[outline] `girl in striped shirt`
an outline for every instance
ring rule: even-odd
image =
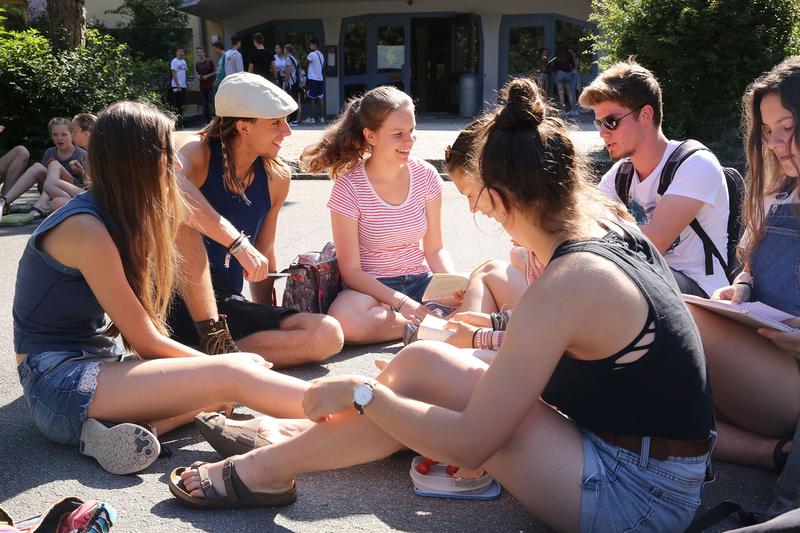
[[[329,314],[341,322],[346,343],[363,344],[400,339],[403,335],[406,325],[420,321],[429,311],[419,303],[433,272],[454,272],[453,263],[442,242],[441,225],[441,180],[436,169],[424,161],[409,156],[415,141],[414,106],[409,96],[396,88],[383,86],[376,88],[349,102],[341,118],[330,126],[319,143],[308,148],[301,159],[310,172],[327,171],[335,182],[328,205],[331,210],[332,226],[339,267],[346,289],[339,294],[329,309]]]

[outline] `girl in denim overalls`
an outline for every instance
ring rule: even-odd
[[[712,298],[740,301],[759,301],[796,316],[800,316],[800,239],[798,187],[800,175],[800,149],[796,128],[800,105],[800,56],[786,60],[753,82],[745,92],[744,103],[750,190],[745,203],[744,218],[747,227],[740,250],[743,268],[731,286],[718,290]],[[707,358],[718,421],[719,436],[713,455],[719,459],[753,465],[780,472],[785,463],[800,410],[800,373],[797,366],[800,353],[800,332],[784,333],[765,328],[753,330],[707,311],[693,308],[693,313],[700,329]],[[795,318],[788,324],[800,328],[800,318]]]

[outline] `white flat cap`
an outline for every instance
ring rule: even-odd
[[[295,100],[284,91],[260,75],[246,72],[238,72],[225,77],[219,86],[215,98],[216,115],[222,117],[253,118],[261,118],[268,119],[284,117],[295,111],[298,106]]]

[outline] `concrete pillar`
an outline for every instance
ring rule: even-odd
[[[485,109],[495,103],[498,89],[499,65],[499,33],[502,15],[498,14],[492,14],[482,13],[481,18],[483,37],[483,46],[484,50],[483,59],[483,68],[484,69],[482,107]]]
[[[340,100],[340,78],[342,71],[341,65],[338,66],[339,76],[331,78],[326,77],[325,96],[325,100],[326,114],[335,115],[339,114]],[[341,17],[323,17],[323,26],[325,38],[325,43],[322,43],[322,47],[321,51],[326,54],[325,45],[337,45],[337,59],[336,57],[337,64],[341,61],[342,51],[338,49],[340,38],[340,34],[342,23]],[[326,65],[328,60],[326,55]]]

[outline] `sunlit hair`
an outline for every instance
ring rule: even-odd
[[[159,332],[167,334],[165,319],[175,282],[177,258],[175,243],[177,229],[184,212],[185,206],[173,172],[174,151],[172,141],[173,121],[154,107],[143,103],[123,101],[113,104],[104,110],[98,118],[90,138],[89,163],[92,173],[91,192],[101,210],[109,219],[108,230],[119,251],[126,278],[135,295]],[[107,332],[114,336],[120,331],[112,324]],[[128,341],[123,339],[129,349]]]
[[[775,194],[787,188],[793,189],[798,187],[798,178],[786,176],[776,155],[769,149],[764,137],[760,105],[765,95],[776,94],[780,96],[782,106],[791,113],[794,119],[795,129],[792,135],[793,155],[800,154],[800,144],[797,133],[797,124],[800,117],[800,56],[795,56],[786,60],[758,78],[748,86],[743,97],[742,128],[744,135],[748,169],[747,173],[748,191],[744,206],[744,223],[749,237],[743,241],[738,254],[743,264],[747,264],[750,254],[764,236],[764,201],[766,196]]]
[[[484,131],[487,122],[491,121],[493,117],[491,114],[484,114],[474,120],[461,131],[452,145],[448,146],[445,152],[444,166],[449,175],[456,173],[470,175],[476,175],[478,171],[477,166],[478,164],[476,151],[480,144],[481,140],[481,135]]]
[[[337,179],[340,175],[357,166],[370,151],[371,147],[362,133],[365,128],[375,131],[379,130],[386,118],[391,112],[402,109],[414,110],[413,102],[407,94],[392,86],[380,86],[367,92],[362,96],[353,98],[349,100],[343,113],[324,133],[322,139],[317,143],[305,149],[300,159],[304,169],[315,173],[327,171],[333,180]]]
[[[659,83],[652,72],[638,63],[632,57],[627,60],[615,64],[603,72],[588,86],[580,93],[579,102],[583,107],[592,107],[601,103],[610,101],[621,105],[631,110],[638,109],[649,104],[653,109],[653,122],[656,127],[661,125],[663,112],[662,93]],[[633,115],[639,116],[638,110]]]
[[[496,190],[508,208],[513,206],[518,212],[530,214],[530,220],[546,231],[564,233],[567,237],[577,236],[580,228],[588,219],[610,214],[622,220],[633,220],[622,205],[609,199],[596,190],[590,178],[589,168],[583,156],[576,151],[565,123],[548,103],[534,80],[527,78],[516,78],[507,83],[500,92],[502,104],[495,109],[477,133],[482,142],[478,147],[478,174],[485,187]]]
[[[92,131],[97,120],[97,118],[95,115],[88,113],[81,113],[73,116],[73,121],[75,121],[79,127],[83,132],[90,132]]]
[[[244,183],[247,173],[255,171],[253,165],[244,176],[236,176],[235,163],[233,155],[233,145],[239,133],[236,127],[237,122],[242,121],[255,123],[257,119],[251,118],[221,117],[215,115],[211,122],[204,127],[199,133],[204,140],[213,139],[219,139],[221,144],[223,171],[223,182],[226,189],[233,192],[249,203],[245,194]],[[261,156],[267,171],[271,176],[285,176],[291,173],[287,165],[281,159],[274,159]],[[254,166],[257,160],[253,160]]]
[[[60,125],[69,128],[70,124],[70,119],[61,117],[56,117],[51,119],[48,123],[48,134],[52,135],[53,128]]]

